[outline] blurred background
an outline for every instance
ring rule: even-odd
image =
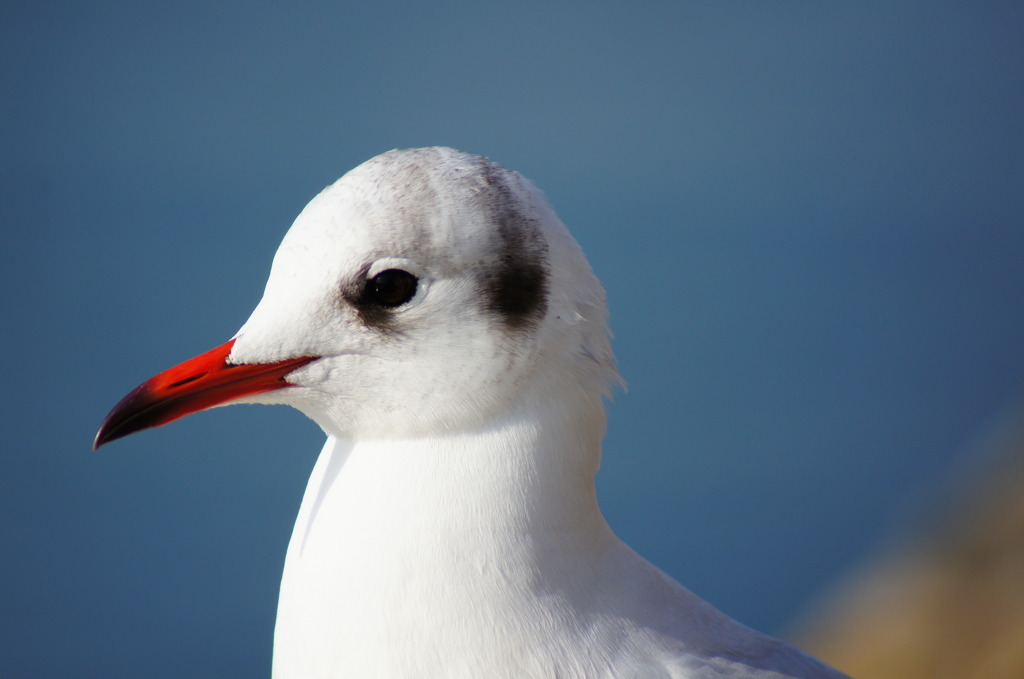
[[[222,3],[168,2],[12,3],[0,5],[0,307],[4,388],[0,477],[0,674],[4,677],[268,677],[278,582],[292,522],[323,436],[294,410],[250,406],[216,410],[90,452],[93,434],[107,411],[136,383],[230,338],[258,301],[275,247],[311,196],[355,165],[389,148],[444,144],[487,156],[534,179],[576,236],[608,290],[617,355],[629,389],[615,396],[598,485],[604,511],[619,535],[672,576],[745,624],[786,637],[863,676],[1000,676],[1024,647],[1024,560],[1019,428],[1024,366],[1024,8],[1019,3],[537,2]],[[946,620],[964,628],[923,629]]]

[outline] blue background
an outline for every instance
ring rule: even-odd
[[[267,677],[278,582],[291,524],[322,437],[317,427],[287,408],[220,408],[90,453],[92,435],[109,408],[142,379],[230,338],[258,300],[275,247],[296,214],[319,189],[367,158],[393,147],[446,144],[490,157],[535,179],[579,240],[608,289],[620,368],[631,387],[615,397],[598,489],[609,521],[628,542],[683,583],[746,624],[782,634],[808,604],[866,557],[933,491],[970,464],[970,441],[1018,396],[1024,376],[1024,10],[1014,2],[398,3],[5,3],[0,10],[0,191],[3,408],[0,477],[0,671],[4,677]]]

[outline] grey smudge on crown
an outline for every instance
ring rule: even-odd
[[[497,320],[508,331],[520,331],[535,327],[547,313],[549,281],[548,247],[537,219],[529,215],[509,183],[519,176],[483,157],[459,153],[461,167],[449,167],[447,177],[437,181],[453,181],[477,188],[473,193],[488,217],[486,223],[494,226],[493,258],[478,273],[480,310]],[[427,222],[424,211],[438,208],[437,192],[425,167],[437,164],[439,155],[448,155],[451,150],[430,148],[398,150],[383,154],[370,162],[383,165],[387,170],[378,181],[377,190],[365,200],[399,200],[391,208],[399,211],[417,232],[414,236],[404,233],[401,238],[430,244],[433,235],[422,226]],[[391,311],[374,305],[365,294],[368,265],[341,289],[342,298],[354,308],[363,326],[387,335],[400,334],[397,319]],[[396,236],[395,242],[383,246],[382,255],[401,251],[401,240]],[[407,209],[411,204],[420,214]],[[471,171],[460,177],[463,170]]]
[[[484,192],[484,199],[491,212],[499,240],[499,253],[494,267],[481,275],[482,308],[487,313],[495,314],[508,329],[516,331],[533,328],[545,316],[548,302],[548,247],[537,219],[524,212],[519,201],[507,183],[512,173],[482,157],[481,173],[488,188]]]

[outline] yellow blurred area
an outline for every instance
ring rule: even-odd
[[[797,640],[798,645],[859,679],[1024,679],[1024,418],[1020,414],[1003,424],[978,453],[986,469],[961,484],[933,517],[924,532],[854,575]]]

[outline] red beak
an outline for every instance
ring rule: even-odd
[[[243,397],[292,386],[283,379],[291,372],[312,361],[316,357],[301,357],[272,363],[235,365],[226,362],[235,340],[231,340],[224,344],[161,373],[141,384],[126,396],[112,409],[103,422],[96,436],[93,447],[97,449],[106,443],[144,429],[165,425],[189,414]]]

